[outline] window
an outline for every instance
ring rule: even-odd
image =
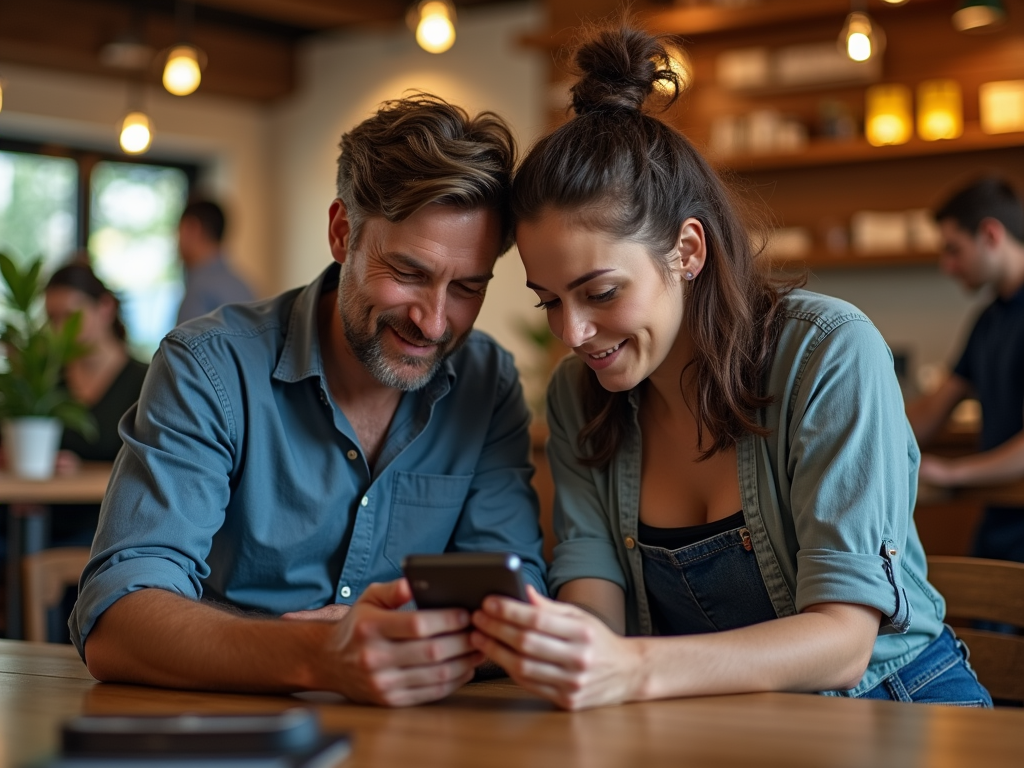
[[[51,268],[67,257],[75,248],[78,167],[74,160],[20,152],[0,151],[0,250],[21,263],[43,256],[47,266]]]
[[[183,289],[176,249],[177,224],[188,195],[188,177],[179,168],[106,161],[97,163],[92,172],[90,218],[88,247],[96,274],[122,298],[122,314],[133,346],[150,357],[163,336],[174,324]]]
[[[123,316],[134,353],[142,359],[149,359],[163,336],[174,324],[183,288],[176,244],[177,223],[199,169],[194,165],[146,162],[95,152],[0,140],[0,249],[22,263],[42,255],[49,273],[73,257],[76,251],[86,252],[98,276],[121,298]]]

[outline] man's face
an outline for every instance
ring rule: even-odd
[[[993,249],[986,244],[985,239],[981,234],[975,235],[962,228],[952,219],[943,219],[939,224],[943,243],[940,258],[940,266],[944,272],[958,281],[968,290],[975,291],[998,280],[998,267]]]
[[[410,392],[425,385],[441,365],[467,338],[479,312],[499,249],[499,216],[491,209],[465,210],[449,206],[429,205],[397,224],[375,216],[364,221],[355,248],[349,248],[348,223],[343,204],[336,200],[331,209],[331,244],[335,259],[342,263],[338,304],[345,336],[355,356],[381,384]]]

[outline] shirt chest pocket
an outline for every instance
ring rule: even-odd
[[[455,529],[474,475],[432,475],[397,471],[394,478],[391,510],[384,550],[385,557],[391,564],[400,569],[402,560],[407,554],[443,552]]]

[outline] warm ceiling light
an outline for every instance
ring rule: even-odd
[[[193,93],[201,83],[201,64],[202,52],[190,45],[181,45],[175,47],[169,52],[163,73],[162,82],[167,91],[175,95],[184,96]]]
[[[1000,0],[964,0],[959,9],[952,15],[952,23],[957,30],[963,32],[990,31],[1005,20],[1006,13]]]
[[[443,0],[423,0],[416,8],[416,39],[421,48],[428,52],[437,54],[445,52],[451,48],[455,40],[455,9],[450,3]]]
[[[886,4],[895,6],[904,4],[909,0],[883,0]]]
[[[865,12],[855,11],[848,14],[839,38],[840,49],[852,60],[860,62],[865,61],[873,56],[882,54],[885,43],[885,37],[883,31]]]
[[[128,114],[123,121],[120,136],[120,145],[123,151],[128,154],[140,154],[145,152],[149,149],[152,139],[152,125],[147,115],[140,111],[135,111]]]
[[[684,91],[692,84],[692,66],[687,55],[682,50],[674,48],[668,51],[668,68],[676,77],[678,94]],[[654,82],[654,86],[661,94],[669,96],[673,95],[673,88],[667,81],[658,79]]]

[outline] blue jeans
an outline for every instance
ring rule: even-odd
[[[978,681],[967,660],[968,650],[964,643],[957,638],[947,625],[939,637],[934,640],[912,661],[863,694],[859,698],[978,707],[993,707],[992,700],[988,692]]]

